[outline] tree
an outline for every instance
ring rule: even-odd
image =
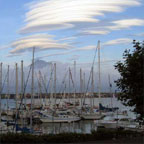
[[[143,106],[144,98],[144,84],[143,86],[144,80],[144,58],[144,41],[142,42],[138,42],[134,40],[133,42],[133,46],[134,50],[133,51],[129,50],[125,50],[123,54],[123,58],[124,60],[123,62],[119,61],[115,64],[115,69],[117,69],[120,74],[120,78],[119,79],[115,81],[116,85],[120,91],[119,100],[121,100],[124,105],[129,106],[135,106],[134,111],[135,112],[138,114],[138,120],[144,120],[144,104]]]

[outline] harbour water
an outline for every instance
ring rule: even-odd
[[[37,124],[33,125],[33,129],[41,132],[46,134],[53,133],[61,133],[68,132],[85,133],[91,133],[91,131],[96,130],[97,130],[97,128],[93,120],[82,120],[78,122],[60,123],[47,123]],[[130,111],[132,110],[132,108],[124,106],[121,102],[116,99],[118,98],[101,98],[101,102],[103,106],[110,107],[111,107],[111,104],[114,107],[119,107],[119,109],[120,111],[125,110],[129,111],[128,112],[129,117],[136,117],[134,113]],[[15,103],[14,99],[10,99],[8,103],[9,103],[9,108],[15,108]],[[6,105],[7,101],[6,99],[2,99],[2,108],[5,109],[8,107]],[[97,106],[98,106],[99,102],[99,100],[98,98],[94,98],[94,105]],[[60,103],[64,101],[69,101],[66,99],[58,99],[57,98],[56,103]],[[88,98],[86,98],[85,102],[88,106],[90,103],[90,99]],[[49,99],[43,99],[43,103],[49,104]],[[39,101],[38,99],[34,99],[35,104],[36,103],[39,103]],[[26,102],[29,103],[30,103],[30,99],[27,99]],[[51,99],[51,102],[54,103],[54,99]],[[79,100],[80,102],[80,99],[77,99],[77,101]],[[73,99],[70,100],[73,101]]]

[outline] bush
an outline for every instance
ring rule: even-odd
[[[97,131],[92,131],[92,133],[90,134],[84,134],[70,133],[52,134],[37,135],[27,134],[13,134],[15,133],[2,134],[0,135],[1,143],[20,143],[20,144],[29,143],[41,144],[48,143],[63,143],[78,142],[82,142],[102,140],[112,140],[114,138],[118,138],[116,139],[123,138],[139,136],[143,135],[143,134],[131,131],[119,130],[104,129],[96,132]]]

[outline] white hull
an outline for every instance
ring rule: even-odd
[[[144,126],[131,125],[127,126],[125,126],[124,129],[127,130],[135,131],[140,132],[144,132]]]
[[[99,127],[110,128],[114,129],[118,127],[118,123],[116,122],[109,122],[101,121],[97,121],[96,126]]]
[[[112,128],[118,128],[131,129],[135,129],[140,125],[134,121],[126,116],[119,115],[119,116],[116,117],[118,118],[114,117],[105,117],[105,118],[104,120],[100,120],[94,121],[96,123],[97,127]]]
[[[7,116],[13,116],[14,112],[9,110],[7,113]]]
[[[105,116],[100,114],[94,113],[89,113],[87,114],[82,114],[81,117],[82,119],[89,120],[98,120],[103,118]]]
[[[80,120],[80,118],[79,117],[75,117],[71,118],[73,117],[69,118],[65,118],[55,117],[53,118],[47,117],[43,118],[40,118],[40,120],[44,123],[50,123],[55,122],[53,123],[67,122],[75,122]]]

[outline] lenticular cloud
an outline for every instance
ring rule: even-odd
[[[29,6],[29,10],[26,14],[25,21],[25,25],[20,31],[20,33],[24,33],[35,32],[51,30],[69,28],[78,26],[77,25],[77,23],[86,23],[84,22],[92,23],[100,22],[97,16],[103,16],[105,13],[110,12],[121,12],[123,11],[125,7],[140,5],[140,2],[137,0],[44,0],[46,1],[42,1],[34,3],[30,5]]]
[[[66,43],[65,43],[60,42],[62,41],[54,40],[52,35],[42,34],[39,34],[35,35],[24,37],[15,41],[11,44],[11,47],[15,49],[12,49],[10,53],[13,54],[22,53],[26,51],[30,50],[34,47],[38,50],[46,50],[50,49],[54,50],[53,49],[57,50],[68,49],[72,47],[70,45]]]

